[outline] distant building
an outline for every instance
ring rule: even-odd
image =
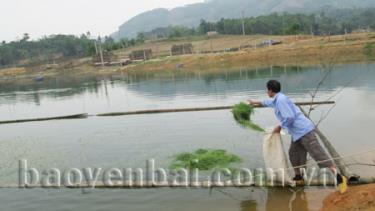
[[[114,54],[112,52],[104,51],[103,52],[103,61],[106,65],[106,63],[110,63],[111,61],[116,59]],[[95,63],[93,64],[98,64],[100,63],[101,65],[101,58],[100,54],[97,54],[93,56],[92,61]]]
[[[360,28],[352,31],[352,33],[367,33],[371,32],[371,28],[369,27],[365,28]]]
[[[173,45],[171,49],[171,55],[177,55],[192,54],[193,52],[193,45],[190,43],[186,43],[178,45]]]
[[[140,50],[136,50],[131,52],[129,56],[130,59],[133,60],[148,60],[152,58],[152,50],[150,49],[144,49]]]
[[[277,45],[282,44],[282,42],[281,41],[269,40],[263,40],[261,44],[262,45],[266,46]]]
[[[207,36],[212,37],[218,35],[218,32],[216,31],[209,31],[208,33],[207,31]]]

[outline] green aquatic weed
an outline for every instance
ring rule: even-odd
[[[250,128],[257,131],[261,132],[265,132],[265,130],[263,128],[252,122],[251,117],[251,116],[254,112],[254,107],[245,103],[242,102],[242,103],[237,104],[233,107],[232,112],[235,120],[242,126],[246,128]]]
[[[188,153],[186,152],[175,155],[171,165],[170,169],[174,170],[178,170],[182,168],[191,169],[207,170],[211,170],[217,168],[225,168],[230,167],[230,164],[237,163],[241,162],[241,158],[236,155],[227,153],[225,150],[216,149],[216,150],[203,149],[199,149],[192,153]]]

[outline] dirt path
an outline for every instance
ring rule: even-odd
[[[335,192],[331,194],[324,200],[323,205],[322,211],[330,211],[335,210],[339,211],[362,210],[371,211],[375,211],[375,184],[370,184],[372,185],[351,186],[345,194],[340,194],[339,192]]]

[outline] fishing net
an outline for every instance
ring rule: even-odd
[[[264,137],[263,142],[263,153],[266,170],[267,178],[270,180],[272,177],[274,181],[290,183],[292,180],[290,172],[291,169],[285,152],[283,142],[280,134],[267,133]]]

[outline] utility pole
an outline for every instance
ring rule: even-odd
[[[98,50],[97,41],[96,39],[94,42],[96,55],[100,54],[99,53]]]
[[[208,38],[210,39],[210,45],[211,53],[213,53],[213,47],[212,38]]]
[[[283,13],[282,18],[282,27],[283,35],[285,35],[285,13]]]
[[[242,11],[242,28],[243,36],[245,36],[246,35],[245,30],[245,24],[244,15],[244,11]]]
[[[98,39],[99,43],[99,50],[101,62],[103,69],[104,67],[104,62],[103,53],[101,40],[100,35]]]

